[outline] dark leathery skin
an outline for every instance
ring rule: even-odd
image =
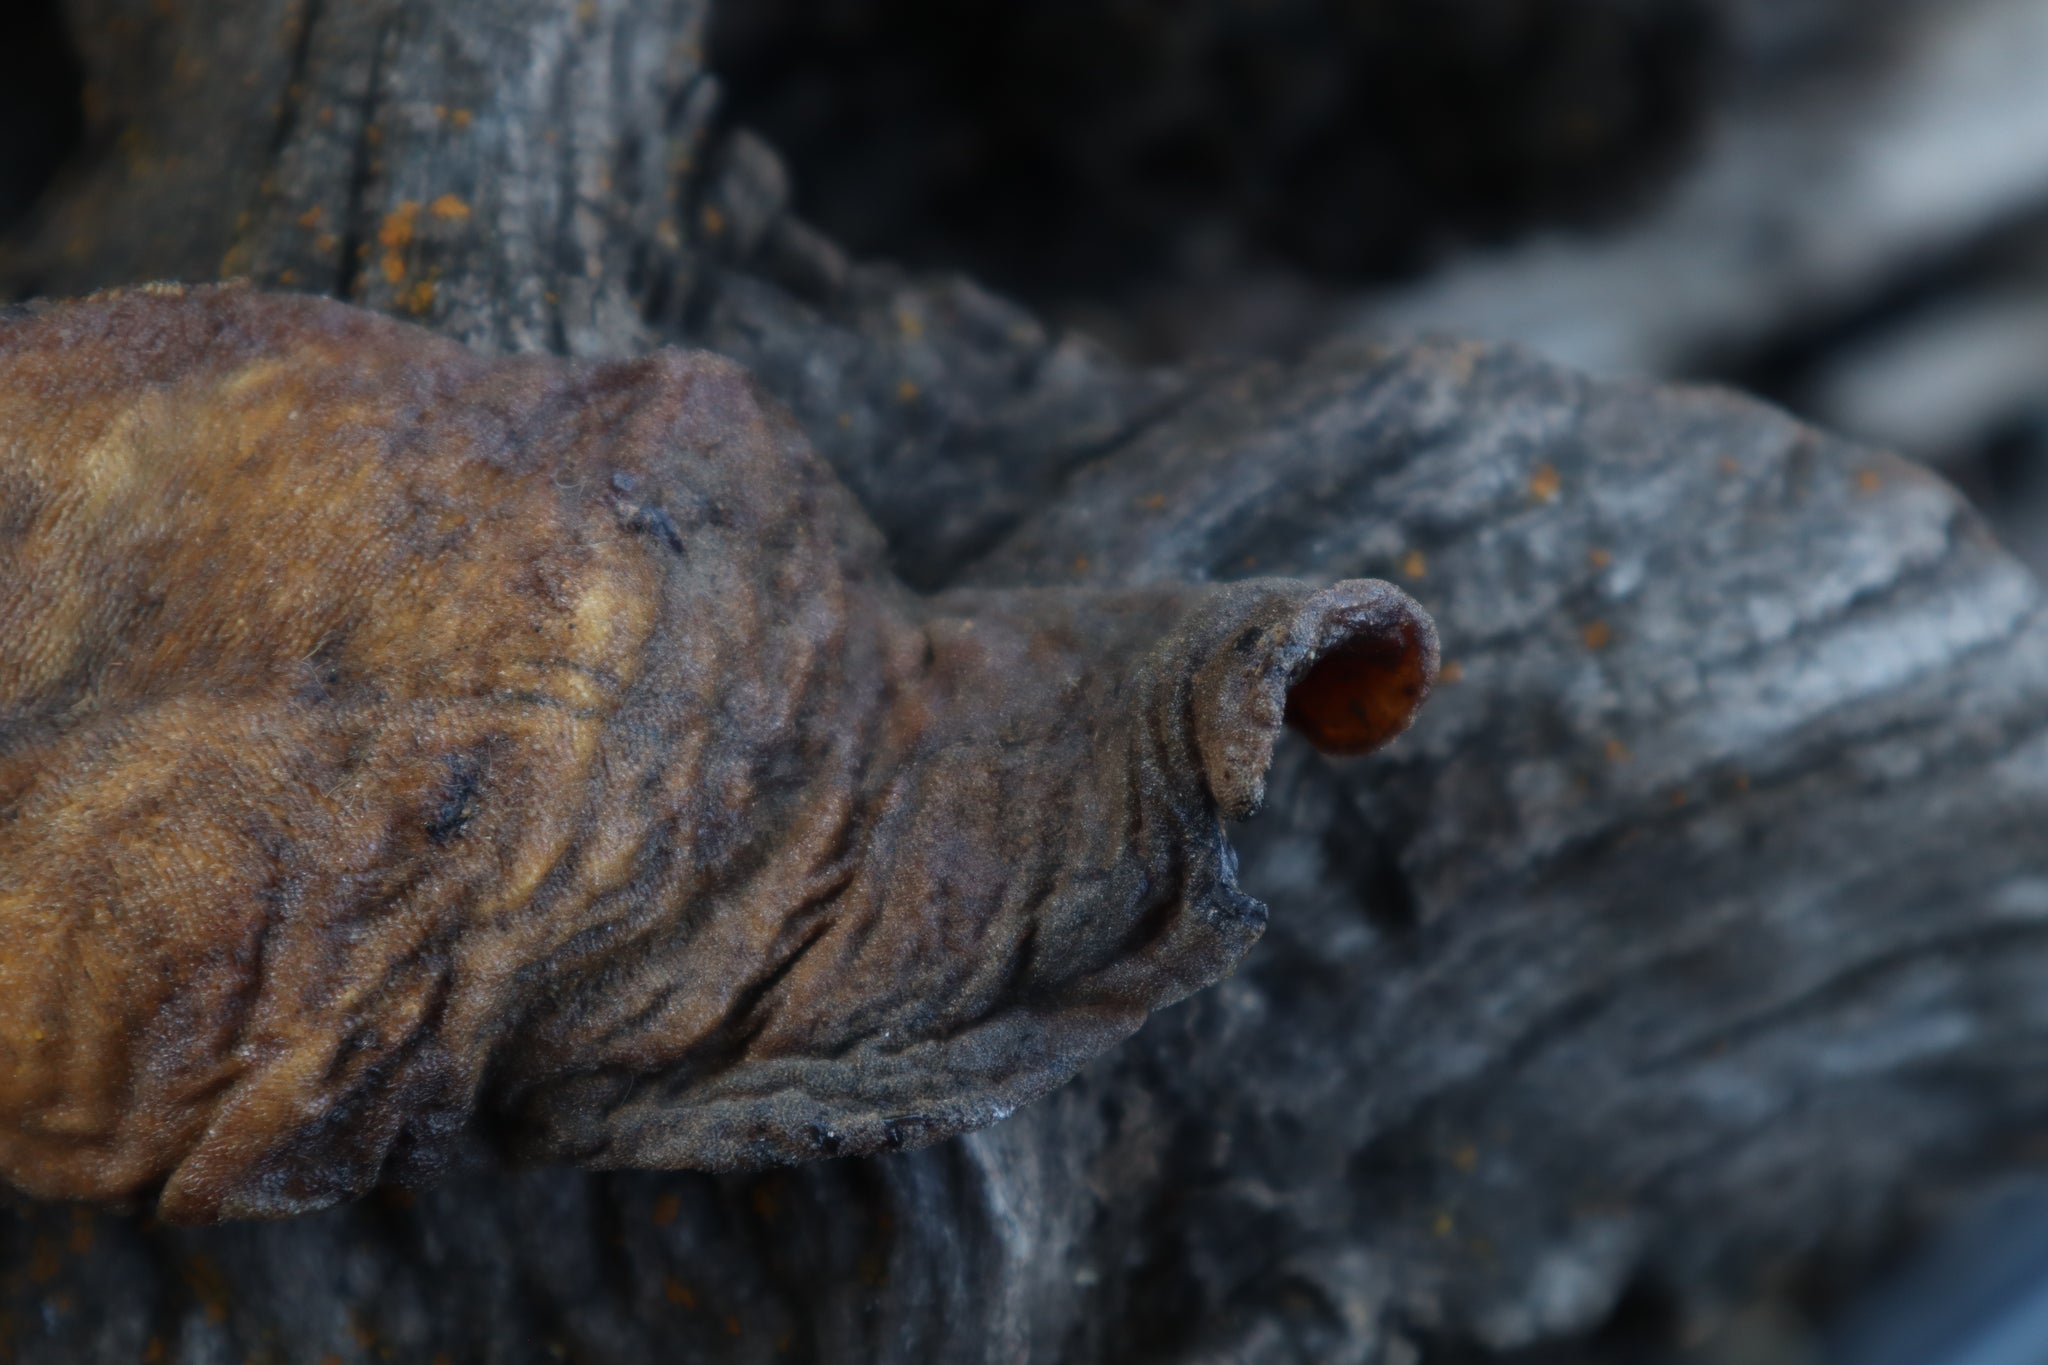
[[[1236,962],[1264,926],[1264,908],[1236,890],[1222,821],[1252,814],[1283,715],[1332,753],[1364,752],[1404,729],[1435,677],[1435,629],[1399,590],[1374,582],[910,594],[887,574],[878,535],[791,425],[729,361],[682,351],[601,364],[482,357],[421,330],[327,301],[215,287],[142,289],[17,311],[0,325],[0,1173],[29,1194],[107,1201],[153,1196],[173,1220],[292,1214],[432,1172],[471,1128],[523,1157],[598,1165],[731,1168],[920,1144],[998,1119]]]

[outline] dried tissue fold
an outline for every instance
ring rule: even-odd
[[[913,594],[890,578],[878,535],[796,430],[728,361],[675,351],[609,364],[481,357],[429,333],[332,302],[227,288],[144,289],[0,316],[0,1174],[31,1195],[109,1200],[152,1195],[173,1220],[292,1214],[358,1195],[381,1180],[429,1177],[466,1129],[519,1156],[605,1166],[732,1168],[915,1145],[993,1121],[1064,1079],[1163,1005],[1225,974],[1261,931],[1265,908],[1236,890],[1221,821],[1252,815],[1283,719],[1330,753],[1364,753],[1404,730],[1435,676],[1435,628],[1410,599],[1382,582]]]

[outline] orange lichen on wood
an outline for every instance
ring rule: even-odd
[[[0,1173],[31,1194],[101,1200],[156,1194],[168,1219],[289,1214],[434,1173],[460,1133],[475,1129],[516,1155],[605,1166],[737,1168],[918,1144],[997,1120],[1136,1028],[1147,1012],[1227,972],[1262,929],[1265,909],[1237,890],[1221,820],[1254,811],[1282,716],[1331,753],[1359,753],[1400,733],[1434,679],[1435,628],[1397,588],[1369,582],[911,594],[887,575],[880,538],[794,428],[730,362],[676,351],[610,364],[483,358],[421,330],[326,301],[205,287],[17,309],[0,318],[0,1014]]]

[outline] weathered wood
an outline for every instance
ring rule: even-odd
[[[1756,1283],[1796,1266],[1860,1264],[1919,1209],[2017,1170],[2048,1104],[2040,829],[2048,802],[2048,639],[2039,590],[1937,480],[1727,394],[1594,383],[1504,349],[1344,347],[1228,378],[1133,374],[972,287],[852,265],[786,213],[772,157],[717,125],[714,87],[692,54],[699,4],[221,3],[198,15],[80,1],[73,14],[96,85],[95,163],[78,168],[5,271],[14,289],[68,293],[142,277],[245,270],[264,282],[338,291],[492,348],[609,353],[698,338],[755,366],[868,504],[914,580],[1144,582],[1276,572],[1394,576],[1436,612],[1456,675],[1418,730],[1386,755],[1346,768],[1283,754],[1266,826],[1246,840],[1243,881],[1274,905],[1273,928],[1237,976],[1154,1021],[1128,1046],[999,1127],[923,1153],[742,1178],[470,1170],[433,1189],[285,1223],[190,1231],[24,1204],[0,1221],[8,1343],[21,1361],[131,1360],[160,1338],[167,1360],[279,1357],[630,1361],[670,1355],[741,1360],[1443,1360],[1584,1338],[1632,1287],[1657,1293],[1695,1330]],[[182,61],[255,79],[176,77]]]

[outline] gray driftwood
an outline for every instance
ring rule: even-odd
[[[1295,366],[1210,375],[1135,373],[971,285],[852,263],[788,212],[787,179],[764,144],[719,122],[716,80],[702,68],[702,0],[73,0],[70,16],[92,78],[90,148],[4,259],[9,292],[67,294],[147,278],[238,274],[385,307],[487,348],[626,354],[669,341],[712,346],[755,367],[860,494],[918,583],[1388,575],[1435,611],[1454,673],[1416,730],[1386,755],[1349,767],[1283,754],[1266,819],[1241,833],[1246,887],[1273,904],[1273,927],[1239,975],[1151,1022],[1131,1044],[1003,1125],[926,1152],[734,1178],[471,1169],[440,1185],[295,1221],[194,1231],[22,1202],[0,1214],[0,1354],[23,1361],[235,1360],[1399,1361],[1472,1359],[1593,1339],[1627,1298],[1669,1306],[1673,1334],[1703,1330],[1759,1288],[1865,1266],[1919,1216],[2025,1171],[2048,1099],[2048,628],[2040,590],[1938,480],[1726,393],[1592,382],[1508,349],[1339,345]]]

